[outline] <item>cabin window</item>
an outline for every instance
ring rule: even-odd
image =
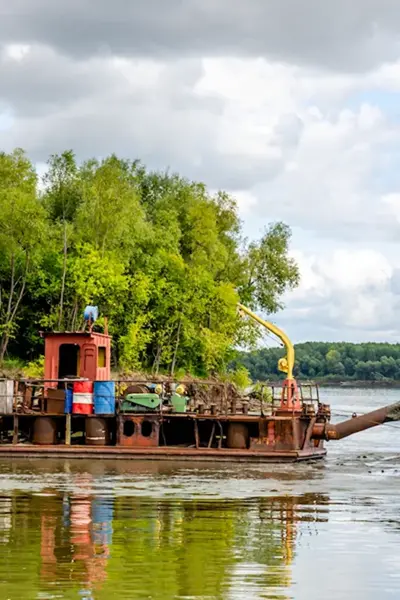
[[[98,348],[98,367],[101,368],[105,368],[106,366],[106,347],[103,346]]]

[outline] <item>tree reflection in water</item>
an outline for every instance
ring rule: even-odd
[[[111,489],[106,495],[99,493],[95,474],[76,473],[72,475],[74,491],[70,493],[48,490],[39,496],[13,492],[8,498],[12,505],[12,517],[7,536],[0,537],[4,559],[0,597],[36,598],[73,598],[78,594],[84,598],[150,598],[162,600],[177,598],[228,598],[238,590],[252,597],[290,598],[291,565],[296,553],[298,530],[301,525],[303,534],[313,534],[313,521],[327,520],[326,512],[318,508],[328,504],[328,497],[316,494],[266,497],[247,500],[155,499],[136,496],[114,496]],[[17,563],[23,568],[23,581],[18,579]]]

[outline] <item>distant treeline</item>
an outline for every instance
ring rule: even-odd
[[[295,368],[295,374],[296,378],[312,379],[323,381],[344,381],[348,380],[371,381],[400,380],[400,344],[376,343],[363,343],[359,344],[345,343],[307,342],[295,346],[296,355]],[[279,372],[277,368],[278,359],[285,355],[284,348],[265,348],[256,351],[240,353],[235,361],[235,366],[241,364],[249,370],[251,377],[254,381],[259,381],[284,378],[284,374]]]

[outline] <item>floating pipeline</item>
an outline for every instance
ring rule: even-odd
[[[313,428],[313,439],[340,440],[354,434],[376,426],[400,420],[400,402],[376,410],[360,416],[354,415],[352,418],[337,424],[325,423],[326,424],[318,423]]]

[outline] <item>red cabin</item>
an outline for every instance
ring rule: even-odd
[[[110,380],[111,350],[111,336],[101,333],[86,331],[82,332],[60,332],[44,333],[45,345],[45,353],[44,376],[45,380],[53,380],[76,377],[87,378],[92,381],[98,380],[104,381]],[[57,387],[57,383],[53,382],[49,387]]]

